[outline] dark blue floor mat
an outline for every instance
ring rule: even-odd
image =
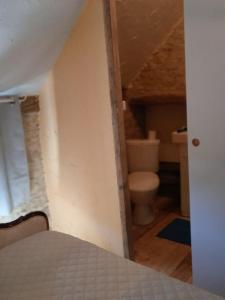
[[[190,221],[178,218],[174,220],[169,224],[162,230],[156,236],[162,238],[187,245],[191,245],[191,240],[190,225]]]

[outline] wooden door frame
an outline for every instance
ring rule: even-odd
[[[116,0],[102,0],[103,2],[106,40],[107,48],[107,54],[109,73],[110,94],[112,111],[113,132],[115,145],[117,174],[119,191],[120,209],[121,219],[123,230],[123,240],[125,257],[133,259],[134,255],[133,247],[132,230],[131,205],[128,186],[128,177],[127,160],[126,149],[125,134],[123,113],[122,100],[122,90],[120,69],[120,65],[118,45],[117,20],[116,9]]]

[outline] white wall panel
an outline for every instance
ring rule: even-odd
[[[193,269],[193,276],[194,284],[220,294],[225,295],[225,137],[224,133],[225,123],[225,0],[185,0],[185,24],[186,46],[187,90],[188,121],[189,137],[189,160],[191,215],[192,241]],[[200,142],[200,147],[194,147],[190,141],[195,137],[199,138]]]

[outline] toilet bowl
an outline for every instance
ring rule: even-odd
[[[155,173],[151,172],[133,172],[128,175],[129,188],[130,192],[130,196],[134,204],[133,219],[134,223],[140,225],[145,225],[150,223],[154,220],[154,216],[153,207],[155,196],[157,192],[159,185],[159,177]]]
[[[146,225],[150,223],[154,220],[154,215],[153,206],[157,192],[160,182],[157,174],[159,163],[158,153],[159,147],[159,140],[128,140],[127,143],[128,165],[129,174],[128,175],[128,180],[130,195],[131,200],[134,205],[133,218],[133,222],[138,225]]]

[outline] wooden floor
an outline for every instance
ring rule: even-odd
[[[133,226],[134,249],[135,261],[143,265],[148,266],[156,270],[178,279],[182,281],[192,283],[192,272],[191,251],[191,247],[189,246],[174,242],[164,239],[156,237],[157,233],[160,231],[172,221],[176,218],[181,216],[178,211],[172,210],[174,211],[161,211],[156,212],[156,216],[155,220],[152,225],[142,226]]]

